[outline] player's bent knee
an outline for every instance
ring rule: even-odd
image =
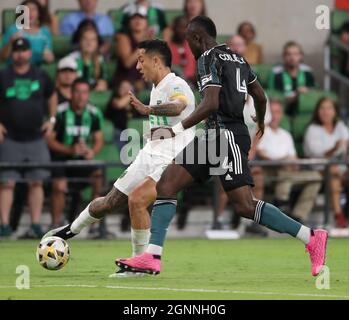
[[[254,218],[254,214],[255,208],[253,204],[247,203],[236,203],[238,204],[234,204],[234,212],[242,217],[249,219],[253,219]]]

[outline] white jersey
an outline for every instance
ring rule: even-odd
[[[181,133],[170,139],[148,141],[142,150],[138,154],[135,160],[125,171],[114,184],[115,188],[119,190],[127,196],[147,177],[151,178],[157,183],[160,179],[162,174],[166,168],[172,161],[193,139],[195,135],[195,128],[193,127]],[[184,119],[195,110],[195,98],[193,93],[188,84],[182,79],[178,77],[173,73],[169,73],[156,87],[152,88],[150,105],[156,105],[170,102],[171,98],[178,97],[187,101],[187,105],[180,115],[175,117],[166,117],[150,115],[149,120],[150,124],[150,128],[165,127],[172,127]]]
[[[177,96],[185,97],[187,104],[186,108],[182,111],[180,115],[174,117],[150,115],[149,120],[150,128],[165,127],[172,127],[186,118],[195,110],[195,98],[193,93],[187,82],[173,73],[169,73],[157,86],[152,88],[150,99],[150,105],[153,106],[170,102],[174,98]],[[151,141],[149,138],[143,150],[150,154],[166,156],[172,159],[185,148],[188,143],[195,137],[195,127],[192,127],[170,139],[158,140]]]

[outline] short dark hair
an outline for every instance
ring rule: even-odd
[[[72,84],[72,90],[74,90],[77,85],[82,84],[86,84],[89,88],[90,90],[90,85],[88,81],[86,80],[88,79],[83,78],[79,77],[81,78],[78,78],[75,80],[74,81]]]
[[[167,43],[164,41],[157,39],[153,39],[155,40],[147,40],[140,43],[139,42],[138,48],[140,49],[144,49],[147,54],[149,53],[153,53],[158,54],[161,58],[163,62],[167,67],[171,68],[172,62],[172,54],[170,49]]]
[[[197,16],[190,21],[190,24],[196,24],[202,27],[209,36],[215,39],[216,39],[217,35],[217,32],[215,24],[212,19],[209,18],[205,16]]]

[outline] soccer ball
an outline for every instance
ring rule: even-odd
[[[70,253],[69,247],[66,241],[58,237],[53,236],[42,239],[37,248],[36,256],[38,261],[40,265],[49,270],[58,270],[64,267],[67,263],[69,261]]]

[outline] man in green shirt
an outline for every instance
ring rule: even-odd
[[[102,149],[104,142],[102,130],[103,122],[103,117],[101,111],[88,103],[90,92],[90,87],[88,81],[81,79],[76,79],[72,86],[72,97],[71,102],[67,102],[59,105],[54,130],[47,141],[52,154],[52,159],[57,161],[74,160],[92,160],[98,152]],[[53,170],[52,174],[54,178],[52,188],[51,208],[53,219],[53,225],[59,225],[61,222],[61,217],[65,204],[65,194],[68,188],[67,178],[91,178],[91,182],[93,190],[93,198],[99,196],[102,188],[101,171],[94,167],[89,167],[85,168],[58,168]],[[88,143],[92,139],[92,146]]]

